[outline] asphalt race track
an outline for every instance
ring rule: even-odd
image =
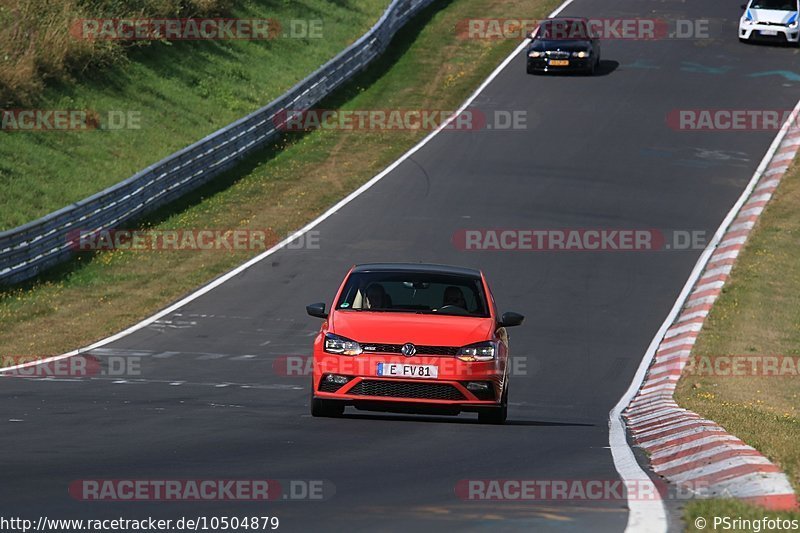
[[[672,109],[792,109],[797,99],[797,83],[782,75],[752,75],[798,67],[797,49],[739,44],[736,38],[739,3],[721,0],[576,0],[563,14],[580,16],[711,20],[711,39],[605,40],[602,71],[597,77],[526,75],[522,53],[474,101],[472,106],[491,117],[495,111],[526,111],[526,130],[444,131],[374,186],[318,227],[320,249],[282,250],[166,318],[93,353],[141,358],[142,376],[74,380],[4,379],[0,386],[3,462],[0,474],[0,514],[35,518],[170,518],[206,516],[279,516],[283,531],[526,530],[623,531],[627,520],[626,501],[485,502],[461,501],[453,490],[461,479],[616,480],[617,476],[609,449],[608,413],[629,385],[644,352],[676,298],[702,250],[641,252],[576,252],[462,251],[452,244],[453,234],[464,229],[509,228],[650,228],[714,232],[744,188],[775,135],[776,131],[690,132],[672,130],[664,119]],[[370,261],[419,261],[476,266],[488,275],[501,309],[526,314],[526,325],[511,331],[512,354],[525,363],[511,380],[509,423],[504,426],[479,426],[475,416],[419,417],[348,411],[343,419],[312,419],[309,414],[309,378],[281,375],[281,357],[308,354],[319,321],[305,315],[305,304],[330,300],[350,265]],[[83,479],[248,479],[323,480],[329,497],[320,501],[232,502],[79,502],[68,495],[69,483]]]

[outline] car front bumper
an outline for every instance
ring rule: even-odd
[[[447,408],[455,412],[472,410],[500,404],[504,385],[505,364],[503,360],[484,362],[464,362],[454,357],[418,356],[407,358],[403,356],[374,354],[351,357],[326,354],[315,354],[313,368],[313,394],[315,398],[340,401],[345,404],[372,410],[387,410],[416,411],[428,406]],[[437,366],[438,378],[387,377],[378,374],[378,363],[389,363]],[[330,375],[341,376],[348,380],[343,384],[327,381]],[[486,383],[486,390],[472,390],[469,383]]]
[[[739,38],[746,40],[757,40],[764,41],[797,43],[800,39],[800,27],[791,28],[784,26],[780,26],[756,23],[754,24],[746,24],[740,23],[739,30]]]
[[[581,58],[570,58],[566,60],[569,64],[565,65],[553,64],[553,61],[560,61],[547,58],[535,58],[527,57],[527,64],[528,70],[534,70],[544,72],[558,72],[585,71],[590,69],[595,61],[595,57]]]

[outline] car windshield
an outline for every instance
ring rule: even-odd
[[[584,21],[576,20],[548,20],[541,24],[536,34],[536,38],[546,40],[585,40],[590,38],[587,26]]]
[[[344,310],[384,312],[402,312],[480,317],[489,317],[488,308],[481,278],[472,276],[440,273],[379,271],[381,272],[357,272],[350,275],[335,309]]]
[[[794,11],[798,9],[796,0],[754,0],[750,8],[759,9],[777,10],[790,11]]]

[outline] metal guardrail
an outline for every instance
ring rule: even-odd
[[[286,119],[286,110],[303,111],[311,108],[362,69],[383,52],[396,32],[411,18],[434,0],[393,0],[378,22],[363,36],[335,57],[271,103],[152,165],[123,181],[96,194],[22,226],[0,233],[0,284],[9,285],[29,279],[49,268],[68,259],[75,253],[70,237],[73,232],[93,232],[113,229],[123,222],[133,220],[184,195],[235,165],[237,161],[274,140],[281,132],[281,121]]]

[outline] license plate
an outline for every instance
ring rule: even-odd
[[[438,377],[438,367],[433,365],[417,365],[398,363],[377,363],[377,376],[400,377],[406,377],[434,379]]]
[[[569,60],[550,60],[548,65],[555,66],[568,66],[569,64]]]
[[[760,34],[766,36],[777,36],[778,34],[777,30],[760,30]]]

